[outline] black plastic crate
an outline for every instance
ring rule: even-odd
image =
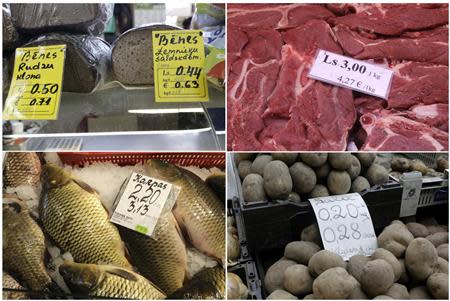
[[[242,279],[243,283],[247,286],[249,294],[247,299],[258,300],[264,299],[262,297],[262,283],[261,279],[258,275],[258,272],[254,261],[246,261],[248,262],[238,264],[232,267],[228,267],[227,272],[231,272],[236,274]]]

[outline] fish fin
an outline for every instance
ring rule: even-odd
[[[74,178],[73,180],[76,184],[89,193],[97,195],[99,195],[98,191],[93,188],[88,184],[78,179],[76,179]]]
[[[105,268],[105,272],[121,277],[130,281],[138,282],[138,278],[133,273],[122,268],[112,266],[110,267]]]

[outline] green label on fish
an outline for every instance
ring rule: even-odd
[[[144,226],[140,225],[136,225],[135,230],[140,233],[145,234],[147,234],[148,230],[148,228]]]

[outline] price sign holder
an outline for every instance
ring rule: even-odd
[[[400,217],[416,215],[417,210],[419,202],[422,185],[422,174],[419,172],[407,172],[409,173],[404,173],[400,179],[403,185],[402,199],[401,203],[400,212]]]
[[[377,247],[377,239],[370,214],[364,201],[358,193],[331,196],[309,199],[314,211],[318,224],[324,248],[342,256],[344,260],[348,260],[353,255],[360,254],[368,256],[372,255]]]
[[[308,76],[314,79],[338,86],[350,89],[381,98],[388,99],[393,75],[393,71],[367,62],[351,58],[327,51],[319,49],[316,55],[315,60]]]
[[[110,220],[114,223],[146,235],[151,237],[157,225],[159,218],[166,213],[171,211],[179,193],[180,189],[170,183],[133,172],[123,183],[114,203]]]
[[[16,48],[13,76],[10,87],[8,96],[6,100],[3,115],[3,120],[56,120],[58,115],[62,86],[65,57],[66,49],[66,45],[52,45],[48,46],[44,46],[20,48]]]
[[[205,52],[201,30],[173,30],[169,31],[153,31],[152,35],[153,49],[154,83],[155,81],[155,102],[191,102],[208,101],[208,91],[205,73]]]

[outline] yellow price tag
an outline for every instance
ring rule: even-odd
[[[58,114],[62,85],[66,45],[53,45],[47,46],[16,48],[13,76],[10,87],[8,96],[6,100],[3,115],[3,120],[56,120]]]
[[[154,68],[155,98],[156,102],[187,102],[208,101],[208,91],[205,73],[205,54],[202,34],[202,30],[172,30],[170,31],[153,31],[153,58]]]

